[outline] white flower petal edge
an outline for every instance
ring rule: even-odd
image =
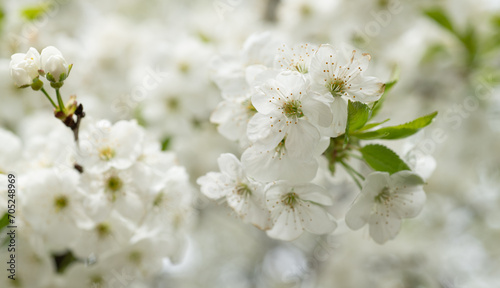
[[[259,88],[260,92],[252,95],[252,103],[258,112],[249,122],[247,130],[248,138],[253,142],[259,141],[264,144],[267,144],[269,149],[276,147],[287,135],[290,137],[304,137],[303,141],[295,141],[296,144],[302,144],[307,143],[307,146],[295,145],[291,147],[287,147],[291,153],[301,153],[297,151],[305,150],[315,146],[318,142],[320,137],[318,125],[327,126],[331,123],[332,116],[330,111],[325,103],[315,99],[310,95],[308,81],[298,72],[285,71],[277,75],[275,79],[271,79]],[[316,115],[316,113],[322,113],[322,115]],[[297,133],[301,135],[292,135]]]
[[[375,77],[367,77],[362,75],[367,68],[370,60],[370,55],[365,53],[359,53],[355,50],[352,51],[352,55],[345,55],[330,45],[321,45],[315,54],[311,61],[309,74],[312,82],[312,89],[318,93],[333,100],[331,107],[333,113],[332,132],[334,137],[344,133],[347,119],[347,102],[348,100],[366,103],[377,101],[382,95],[385,90],[385,85]]]
[[[201,187],[201,192],[208,197],[212,199],[219,199],[225,196],[229,206],[246,222],[250,223],[263,230],[269,229],[270,225],[268,217],[268,211],[265,206],[264,199],[263,185],[248,178],[243,170],[241,163],[233,154],[226,153],[220,155],[218,159],[219,168],[221,172],[210,172],[204,176],[198,178],[197,182]]]
[[[368,176],[361,192],[358,196],[350,210],[347,213],[345,219],[347,226],[354,230],[359,229],[368,223],[370,235],[378,244],[382,244],[389,240],[394,239],[400,230],[401,219],[416,217],[420,212],[425,202],[426,196],[422,186],[424,182],[418,175],[410,171],[401,171],[390,175],[385,172],[374,172]]]
[[[69,70],[69,66],[63,56],[61,52],[56,48],[52,46],[48,46],[42,50],[41,55],[41,68],[44,72],[53,76],[56,83],[57,82],[62,81],[68,76]],[[62,73],[65,75],[61,78]]]
[[[278,50],[275,60],[274,65],[275,69],[295,71],[304,74],[308,73],[310,64],[312,57],[316,52],[318,48],[316,45],[312,45],[307,43],[303,44],[296,45],[291,48],[284,44]]]
[[[40,64],[40,54],[35,48],[31,47],[27,53],[17,53],[12,55],[9,67],[11,76],[18,87],[21,87],[32,84],[34,79],[39,76]]]
[[[282,181],[270,186],[266,192],[266,204],[271,213],[270,216],[274,224],[273,228],[267,231],[268,236],[281,240],[290,241],[299,237],[306,231],[315,234],[325,234],[330,233],[335,229],[337,225],[334,221],[332,216],[328,214],[322,206],[332,204],[331,200],[322,187],[310,183],[304,184],[294,185],[288,182]]]

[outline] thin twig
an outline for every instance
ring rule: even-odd
[[[57,106],[54,102],[50,96],[43,87],[42,89],[41,87],[41,90],[45,96],[46,96],[53,106],[53,107],[57,109]]]

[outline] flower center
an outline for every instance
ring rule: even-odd
[[[249,99],[242,102],[243,107],[245,107],[246,111],[249,116],[253,116],[257,111],[255,107],[253,105],[250,99]]]
[[[293,192],[289,192],[283,197],[282,202],[284,204],[292,208],[293,208],[296,203],[297,203],[299,198],[298,198],[297,194]]]
[[[134,263],[138,265],[138,263],[139,265],[142,259],[142,256],[140,252],[138,251],[134,251],[129,254],[129,260]]]
[[[307,17],[311,16],[312,12],[312,8],[309,5],[305,4],[300,7],[300,14],[301,14],[303,18],[307,18]]]
[[[303,74],[307,74],[308,72],[308,70],[306,66],[303,62],[302,62],[295,64],[294,67],[299,73]]]
[[[180,106],[180,102],[178,98],[176,97],[172,97],[168,99],[167,99],[166,103],[167,107],[170,111],[176,111],[178,110]]]
[[[252,192],[248,185],[244,183],[240,183],[240,184],[236,186],[235,191],[236,194],[240,196],[248,196],[252,194]]]
[[[334,78],[328,83],[326,85],[327,88],[334,97],[343,95],[345,91],[346,82],[342,80],[337,78]]]
[[[286,151],[286,147],[285,145],[286,139],[286,135],[281,141],[275,148],[275,152],[276,152],[280,160],[281,160],[281,156],[284,156]]]
[[[153,202],[153,206],[158,206],[163,202],[164,196],[163,192],[159,193],[158,193],[155,198]]]
[[[302,106],[300,101],[296,100],[292,100],[285,103],[282,108],[285,114],[288,118],[292,118],[295,117],[300,118],[304,116],[303,112],[302,111]]]
[[[119,190],[123,187],[123,182],[119,177],[115,176],[111,176],[107,181],[107,188],[112,191],[115,192]]]
[[[93,275],[90,279],[90,287],[100,287],[104,284],[104,280],[102,276],[98,275]]]
[[[388,201],[390,201],[391,195],[390,191],[388,187],[386,187],[374,198],[375,202],[380,203],[385,203]]]
[[[54,199],[54,205],[57,213],[58,212],[62,210],[68,206],[69,202],[66,196],[62,195],[57,197]]]
[[[108,146],[109,147],[105,147],[99,150],[99,157],[101,160],[108,161],[114,157],[115,156],[115,152],[112,148]]]
[[[180,63],[179,63],[178,67],[180,72],[184,74],[187,74],[191,69],[190,65],[188,64],[190,63],[182,62]]]
[[[99,237],[100,238],[104,238],[108,236],[111,232],[111,228],[110,228],[109,224],[105,223],[99,223],[95,228],[96,231]]]

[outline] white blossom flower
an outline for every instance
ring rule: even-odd
[[[251,102],[251,97],[241,98],[231,99],[225,100],[219,103],[211,115],[210,120],[212,123],[216,123],[218,132],[226,138],[233,141],[239,141],[240,146],[244,147],[248,146],[247,127],[249,120],[254,116],[257,111]]]
[[[69,286],[76,288],[94,288],[117,287],[130,287],[129,283],[133,281],[137,276],[135,272],[129,268],[125,269],[120,265],[113,266],[108,263],[104,263],[99,260],[96,264],[90,265],[83,263],[72,263],[62,275],[60,280],[66,287]]]
[[[129,221],[116,212],[114,212],[102,221],[94,223],[82,229],[81,237],[76,240],[72,246],[73,253],[79,257],[86,258],[93,254],[98,257],[111,253],[114,253],[125,247],[133,234],[133,232],[136,227]]]
[[[351,55],[346,55],[329,45],[321,45],[311,61],[309,73],[311,77],[313,89],[332,100],[331,107],[333,114],[332,130],[334,134],[331,136],[337,136],[345,132],[347,117],[347,108],[348,100],[366,103],[376,101],[381,97],[386,86],[376,78],[363,76],[363,72],[367,69],[371,56],[365,53],[360,54],[353,50]]]
[[[81,130],[79,157],[78,162],[90,172],[101,173],[113,168],[121,170],[129,168],[138,158],[141,154],[143,146],[144,131],[139,126],[136,121],[120,121],[113,125],[108,121],[103,120],[96,123],[87,129]]]
[[[17,230],[16,233],[16,251],[8,251],[8,245],[5,245],[0,251],[0,257],[6,261],[12,256],[14,252],[16,264],[23,263],[22,265],[16,265],[15,282],[7,277],[8,273],[0,279],[0,287],[6,288],[29,287],[62,287],[51,285],[56,277],[55,262],[51,254],[47,250],[48,247],[43,243],[42,235],[35,231],[24,222],[18,222],[21,217],[16,217]],[[2,229],[2,239],[7,240],[4,236],[9,231]],[[21,235],[24,237],[19,237]]]
[[[82,175],[82,182],[81,186],[82,190],[86,192],[86,198],[85,205],[88,215],[96,222],[101,222],[106,220],[113,211],[117,212],[126,219],[135,224],[137,224],[145,213],[145,205],[143,196],[145,191],[150,188],[149,185],[144,185],[139,181],[135,181],[132,173],[132,169],[122,170],[111,169],[103,173],[92,173],[84,172]]]
[[[325,145],[318,145],[318,147],[313,149],[309,148],[303,152],[305,157],[293,157],[288,151],[287,144],[288,138],[284,138],[277,146],[269,150],[266,145],[258,143],[253,144],[243,152],[241,158],[242,164],[247,174],[251,177],[263,182],[269,182],[279,180],[287,180],[295,182],[306,182],[312,180],[316,174],[318,167],[317,157],[326,149]],[[320,141],[321,144],[326,141]]]
[[[225,197],[229,206],[246,222],[252,223],[259,228],[264,230],[269,228],[268,217],[268,212],[264,205],[263,185],[247,178],[240,162],[233,154],[226,153],[221,155],[218,159],[219,168],[221,172],[210,172],[206,175],[198,178],[197,183],[201,186],[201,190],[203,194],[212,199],[218,199]]]
[[[10,69],[10,74],[14,81],[17,86],[21,87],[33,84],[33,79],[39,77],[39,70],[41,69],[40,58],[40,54],[35,48],[31,47],[27,53],[16,53],[11,56]]]
[[[173,245],[168,238],[154,237],[155,235],[137,234],[130,240],[128,245],[110,255],[100,259],[103,264],[109,265],[112,267],[122,267],[125,271],[129,271],[132,273],[131,277],[148,277],[160,272],[163,266],[162,264],[163,260],[171,254],[177,251],[171,251],[177,249],[177,246]]]
[[[193,192],[193,188],[190,184],[188,175],[185,168],[180,166],[175,166],[166,171],[162,171],[161,178],[161,183],[157,187],[153,187],[149,193],[143,193],[143,199],[145,200],[148,213],[147,218],[141,225],[150,225],[152,229],[161,225],[165,227],[170,227],[175,229],[182,227],[191,220],[189,214],[193,212],[191,207]],[[137,181],[141,181],[139,178]],[[164,229],[170,231],[169,229]]]
[[[11,171],[15,171],[14,169],[16,168],[19,161],[21,157],[21,152],[22,144],[20,139],[16,135],[9,131],[2,128],[0,128],[0,142],[2,145],[0,148],[0,174],[5,174]]]
[[[52,82],[61,82],[65,80],[69,73],[71,69],[71,65],[68,65],[61,52],[56,48],[52,46],[48,46],[42,50],[41,55],[41,68],[45,73],[48,80]]]
[[[270,237],[282,240],[291,241],[303,234],[304,230],[314,234],[325,234],[330,233],[335,229],[337,225],[332,216],[328,214],[322,206],[327,206],[332,205],[332,201],[323,188],[311,183],[297,185],[293,185],[283,181],[270,186],[266,192],[266,202],[274,227],[266,232]]]
[[[298,72],[304,74],[308,73],[312,57],[316,52],[318,48],[316,45],[307,44],[307,43],[305,44],[296,45],[291,48],[284,44],[278,49],[278,53],[276,56],[274,66],[276,69],[283,70],[297,71]]]
[[[423,180],[416,174],[409,171],[401,171],[390,175],[385,172],[373,172],[367,177],[362,190],[352,207],[347,213],[345,218],[346,224],[352,229],[356,231],[368,223],[370,236],[378,243],[382,244],[389,240],[394,239],[400,230],[401,222],[401,218],[409,218],[416,217],[420,212],[423,207],[426,197],[425,193],[422,186]]]
[[[53,169],[45,169],[31,173],[21,178],[19,182],[27,184],[19,188],[30,197],[23,197],[21,210],[30,226],[42,237],[48,250],[57,251],[63,251],[71,247],[72,243],[80,236],[81,228],[91,223],[84,210],[83,205],[84,196],[78,189],[79,175],[76,170],[68,170],[62,173]]]
[[[259,88],[261,92],[252,96],[252,105],[257,109],[258,113],[252,117],[248,125],[247,132],[249,139],[254,142],[259,141],[265,145],[270,149],[274,149],[286,136],[287,140],[285,144],[288,152],[294,156],[301,157],[308,154],[318,144],[321,135],[317,127],[320,126],[327,127],[331,123],[332,115],[327,105],[313,97],[310,93],[308,88],[308,84],[301,74],[297,72],[286,71],[279,74],[275,79],[271,79]]]

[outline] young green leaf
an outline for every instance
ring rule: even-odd
[[[424,14],[436,22],[441,26],[456,35],[455,30],[448,16],[445,11],[442,8],[436,7],[435,8],[424,11]]]
[[[437,111],[422,117],[416,119],[410,122],[396,126],[386,127],[374,131],[370,131],[353,135],[354,136],[360,139],[366,140],[375,139],[384,139],[389,140],[405,138],[414,134],[423,128],[429,125],[433,120],[438,113]]]
[[[2,216],[4,217],[0,218],[0,231],[7,226],[9,222],[8,218],[8,214],[7,212]]]
[[[391,174],[404,170],[411,170],[405,162],[393,151],[387,147],[379,144],[370,144],[361,148],[360,151],[364,160],[365,160],[370,167],[377,171],[387,172]]]
[[[44,3],[43,3],[32,5],[33,6],[28,6],[21,10],[21,13],[22,17],[29,21],[34,21],[41,17],[43,14],[47,13],[50,8],[51,8],[51,4],[48,2]]]
[[[371,110],[368,105],[362,103],[357,101],[353,102],[349,100],[348,105],[348,116],[346,128],[346,132],[351,132],[356,131],[362,128],[366,123],[370,117],[371,113]]]
[[[353,102],[349,100],[348,105],[348,116],[345,133],[344,140],[344,148],[349,141],[349,134],[354,131],[355,131],[363,127],[369,119],[371,114],[371,109],[367,105],[357,101]]]
[[[385,123],[391,119],[388,118],[384,120],[384,121],[372,123],[367,124],[362,128],[357,131],[365,131],[380,125]]]

